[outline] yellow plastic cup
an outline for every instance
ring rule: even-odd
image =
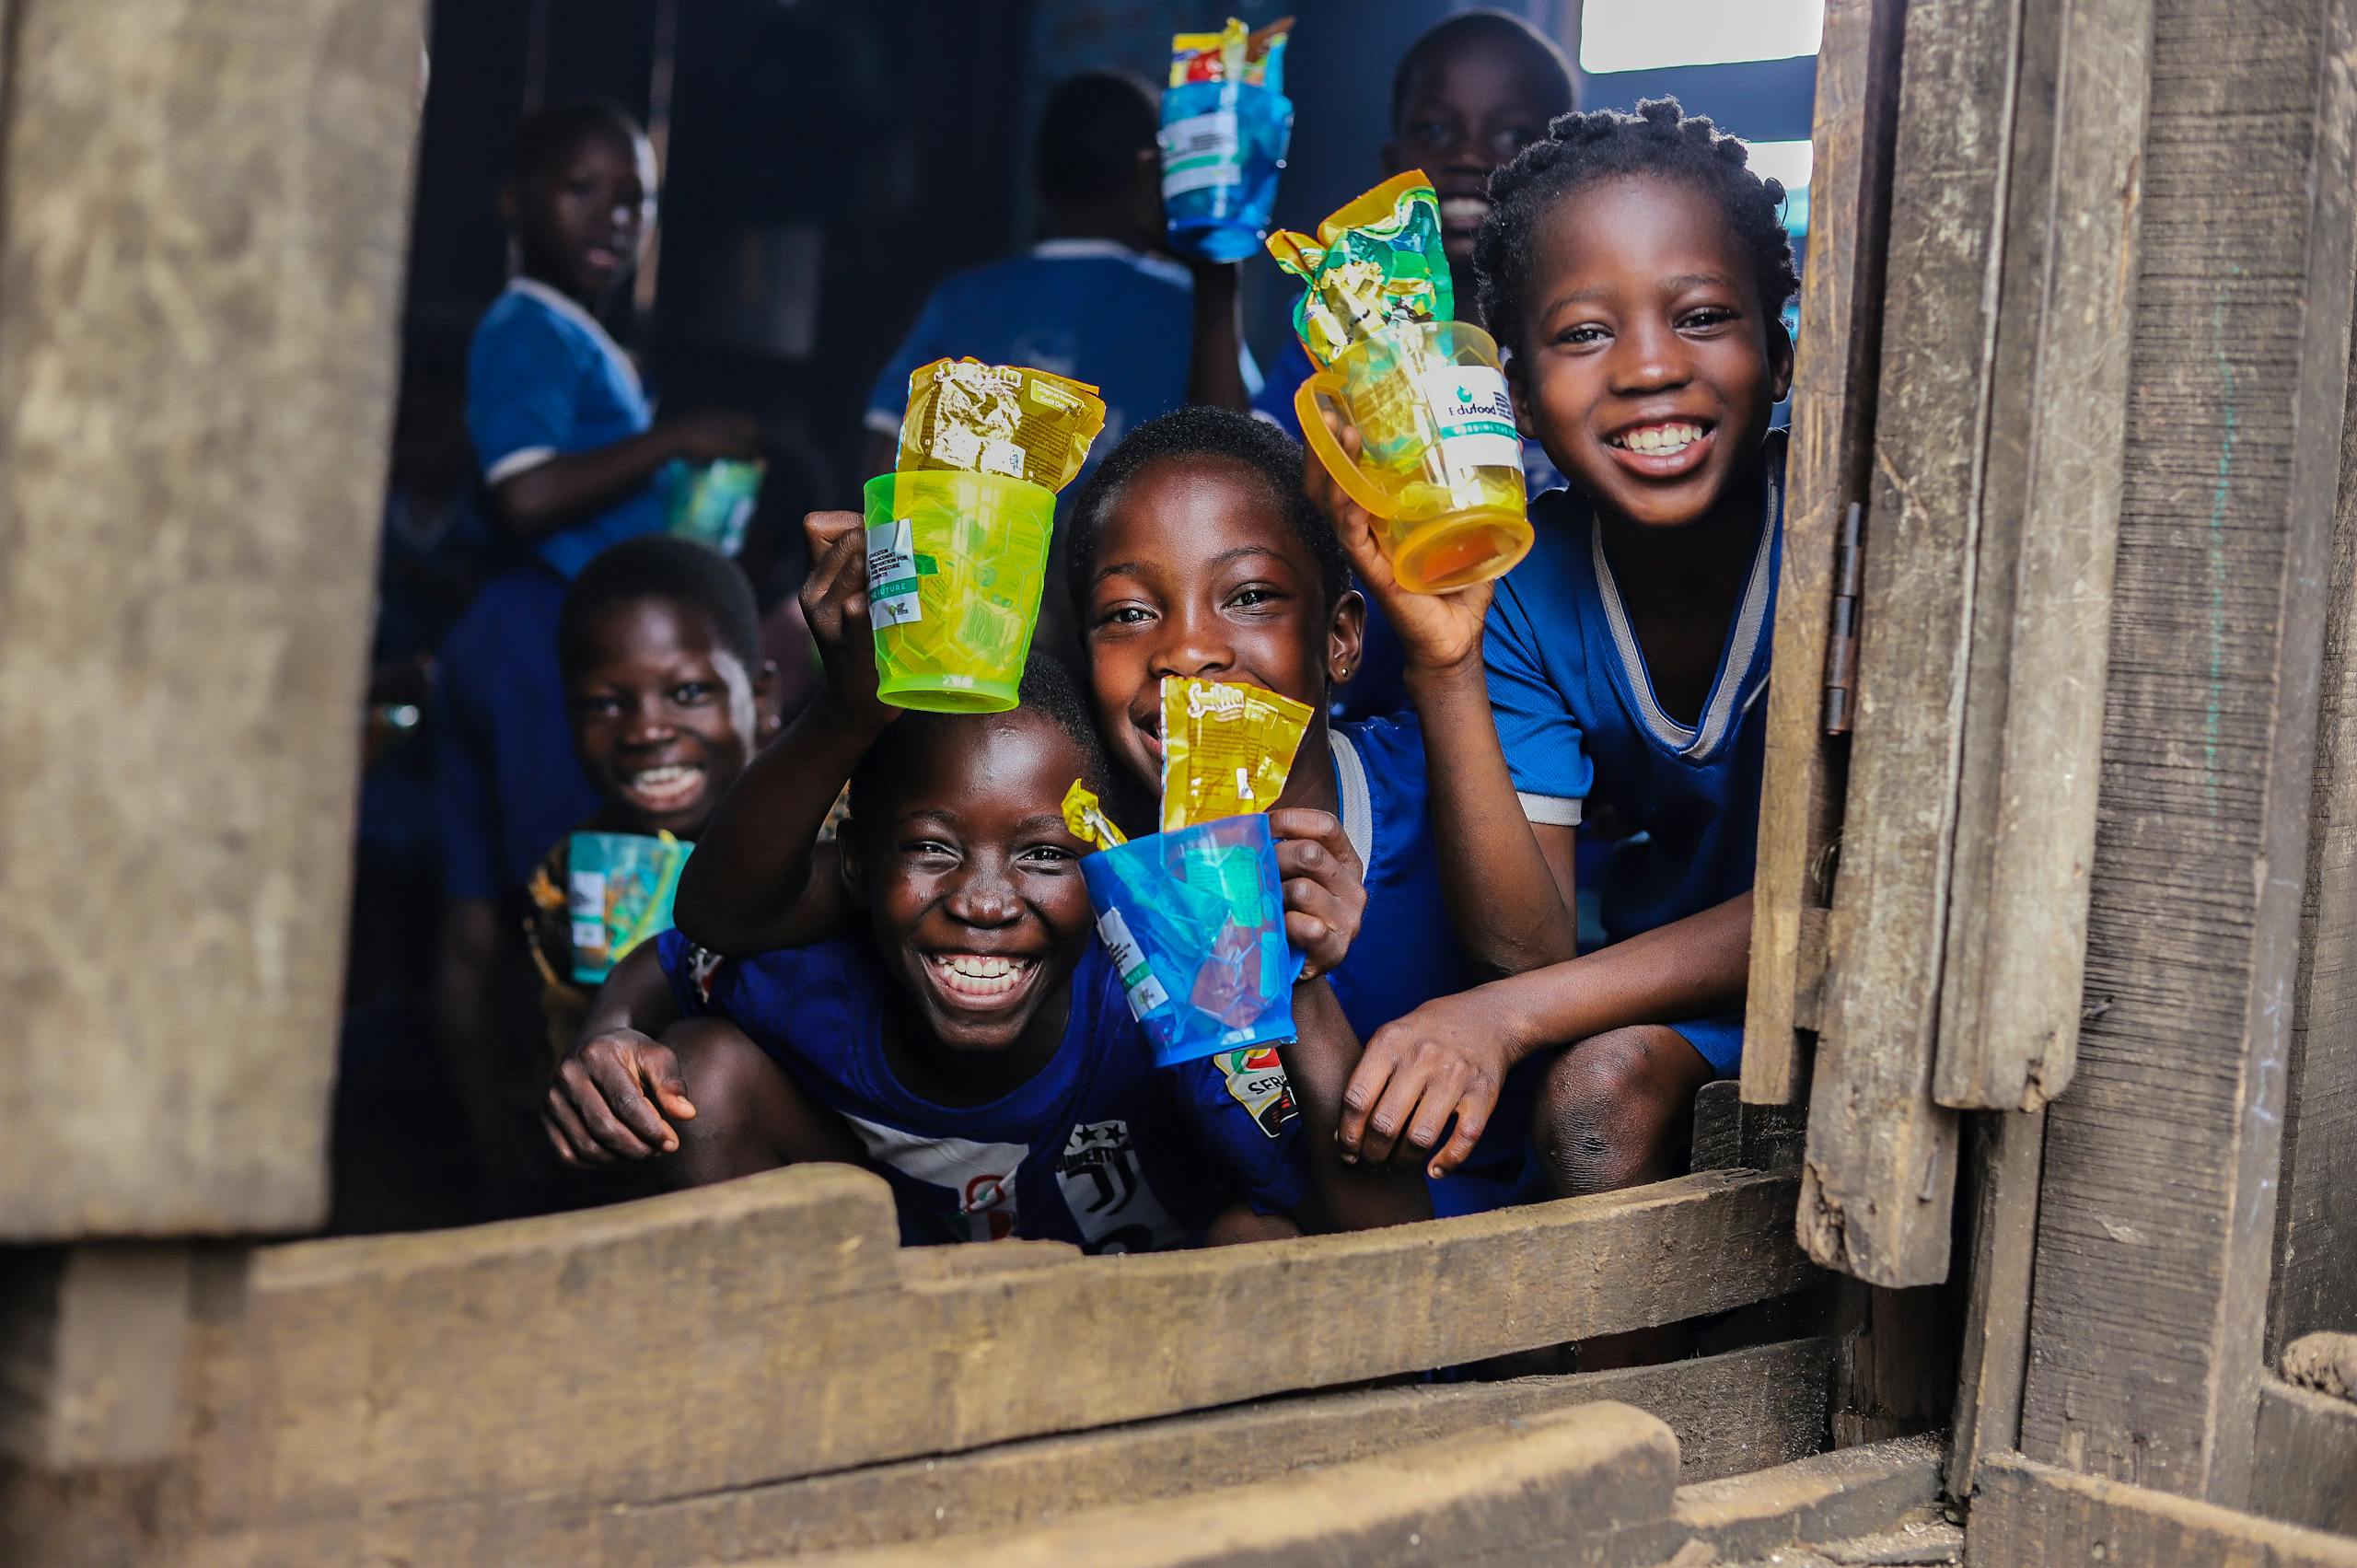
[[[1496,345],[1481,329],[1454,320],[1397,324],[1349,347],[1327,368],[1314,373],[1296,391],[1296,410],[1307,444],[1351,498],[1381,521],[1376,542],[1402,586],[1414,592],[1446,593],[1504,575],[1530,550],[1534,534],[1526,516],[1521,446]],[[1351,459],[1319,415],[1329,406],[1358,431],[1363,445],[1360,459]]]
[[[882,701],[903,708],[944,713],[993,713],[1013,709],[1035,631],[1049,552],[1055,496],[1043,486],[999,475],[951,470],[884,473],[865,486],[869,598]]]

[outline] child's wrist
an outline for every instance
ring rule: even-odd
[[[1486,704],[1487,699],[1486,665],[1478,641],[1471,649],[1455,657],[1444,660],[1429,660],[1418,657],[1411,652],[1404,666],[1403,680],[1415,692],[1438,694],[1464,688],[1477,689]]]

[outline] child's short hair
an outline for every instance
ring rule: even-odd
[[[573,680],[590,656],[589,626],[600,613],[617,604],[658,598],[672,603],[706,622],[718,647],[737,658],[749,678],[761,668],[759,617],[752,590],[742,570],[732,561],[696,540],[666,534],[648,534],[620,541],[593,557],[570,585],[560,610],[557,651],[564,679]]]
[[[645,134],[633,117],[618,106],[605,100],[583,99],[545,106],[528,114],[518,126],[509,176],[517,189],[529,189],[546,182],[577,146],[591,134],[611,134],[626,145],[633,145]]]
[[[1391,88],[1390,125],[1398,133],[1415,74],[1451,51],[1476,43],[1495,42],[1525,54],[1535,77],[1546,91],[1547,102],[1542,105],[1550,117],[1576,107],[1576,88],[1571,65],[1561,47],[1525,19],[1504,11],[1481,7],[1451,15],[1428,29],[1410,45],[1396,67]]]
[[[1048,95],[1036,130],[1035,177],[1038,193],[1052,205],[1083,206],[1114,198],[1132,188],[1139,177],[1139,155],[1157,147],[1159,99],[1144,79],[1125,72],[1091,70],[1059,82]]]
[[[1109,761],[1082,691],[1070,670],[1052,655],[1036,649],[1031,655],[1018,687],[1018,711],[1032,711],[1077,744],[1084,756],[1084,781],[1101,794],[1109,774]],[[849,809],[853,821],[864,820],[863,803],[872,814],[879,793],[888,798],[892,784],[907,776],[916,748],[946,720],[962,724],[991,715],[946,715],[911,712],[886,726],[857,764],[849,780]]]
[[[1136,426],[1099,464],[1074,497],[1068,529],[1068,586],[1075,610],[1084,609],[1092,587],[1103,513],[1118,492],[1143,469],[1161,459],[1198,457],[1223,459],[1253,470],[1267,484],[1291,531],[1311,553],[1329,610],[1350,589],[1349,562],[1330,524],[1308,496],[1304,484],[1304,451],[1300,445],[1266,420],[1208,405],[1188,405]]]
[[[1582,186],[1619,176],[1654,176],[1691,185],[1714,199],[1747,253],[1771,330],[1782,331],[1777,317],[1798,285],[1789,238],[1778,212],[1786,193],[1779,181],[1750,171],[1745,143],[1719,131],[1708,117],[1685,117],[1677,99],[1641,101],[1634,114],[1608,110],[1562,115],[1551,123],[1548,138],[1527,148],[1490,180],[1492,210],[1479,230],[1475,251],[1481,317],[1500,342],[1518,349],[1535,237],[1555,200]]]

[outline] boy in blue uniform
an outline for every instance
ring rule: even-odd
[[[1070,564],[1097,719],[1125,787],[1117,807],[1142,826],[1150,820],[1162,762],[1159,682],[1166,675],[1248,681],[1309,704],[1314,715],[1276,813],[1297,829],[1287,876],[1341,865],[1364,895],[1364,913],[1345,955],[1331,962],[1329,984],[1361,1039],[1434,998],[1468,989],[1484,978],[1450,926],[1426,800],[1427,774],[1422,729],[1413,714],[1338,722],[1326,716],[1331,688],[1350,678],[1361,655],[1364,609],[1335,533],[1305,495],[1303,450],[1271,425],[1226,410],[1195,406],[1144,425],[1110,453],[1074,500]],[[1506,1202],[1520,1162],[1519,1134],[1495,1138],[1475,1154],[1476,1125],[1446,1157],[1416,1160],[1433,1179],[1435,1213],[1460,1214]],[[1315,923],[1319,904],[1305,900],[1301,921]],[[1318,934],[1295,932],[1305,947]],[[1462,1164],[1462,1177],[1437,1180]]]
[[[1523,1061],[1546,1063],[1531,1128],[1548,1188],[1562,1194],[1602,1191],[1671,1175],[1683,1166],[1695,1089],[1739,1063],[1768,662],[1782,518],[1782,438],[1768,424],[1793,365],[1778,311],[1797,284],[1777,211],[1782,188],[1748,171],[1741,143],[1660,101],[1630,114],[1569,115],[1495,180],[1479,252],[1485,313],[1505,343],[1518,416],[1572,481],[1533,508],[1538,540],[1529,559],[1494,587],[1434,598],[1400,592],[1375,545],[1369,521],[1321,472],[1312,486],[1410,647],[1409,681],[1430,741],[1445,880],[1458,923],[1484,963],[1513,977],[1429,1005],[1375,1037],[1352,1091],[1353,1107],[1372,1103],[1364,1148],[1490,1114],[1495,1084]],[[1602,912],[1610,947],[1577,954],[1573,839],[1591,791],[1644,836],[1620,844],[1607,871]]]
[[[1259,1061],[1209,1060],[1159,1072],[1100,945],[1061,800],[1074,777],[1103,786],[1104,760],[1077,694],[1049,661],[1036,660],[1018,709],[996,715],[903,714],[877,702],[858,518],[819,515],[810,524],[817,564],[804,603],[830,671],[830,695],[796,722],[793,738],[755,763],[715,819],[680,890],[681,935],[618,967],[548,1097],[547,1124],[563,1157],[585,1165],[677,1151],[671,1180],[706,1181],[800,1159],[850,1159],[879,1167],[895,1185],[911,1240],[1045,1236],[1100,1249],[1289,1234],[1305,1207],[1319,1223],[1353,1226],[1421,1217],[1421,1193],[1369,1172],[1344,1171],[1329,1145],[1303,1148]],[[1301,1040],[1283,1049],[1332,1104],[1358,1046],[1322,985],[1296,990]],[[754,905],[759,920],[753,957],[721,959],[689,939]],[[853,805],[839,847],[817,843],[818,826],[847,775]],[[653,1028],[706,1010],[726,1017],[653,1040]]]

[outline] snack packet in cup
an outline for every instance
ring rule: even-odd
[[[1283,791],[1295,754],[1314,713],[1307,705],[1248,684],[1166,677],[1161,685],[1164,750],[1162,826],[1165,832],[1219,818],[1269,810]]]
[[[1099,848],[1113,848],[1127,842],[1127,838],[1104,812],[1098,796],[1087,789],[1082,781],[1076,779],[1070,787],[1062,804],[1062,813],[1068,829],[1076,837]]]
[[[739,553],[758,500],[766,465],[759,460],[721,459],[686,470],[670,488],[667,514],[668,532],[694,540],[732,557]]]
[[[692,847],[665,831],[656,836],[586,831],[572,833],[568,842],[568,902],[574,955],[572,979],[580,983],[598,983],[637,946],[671,928],[673,901],[679,880]]]
[[[1306,282],[1294,319],[1301,342],[1319,366],[1296,390],[1295,409],[1306,442],[1351,500],[1376,518],[1376,541],[1403,587],[1443,594],[1502,575],[1527,555],[1534,537],[1526,515],[1521,443],[1497,345],[1480,328],[1453,319],[1453,291],[1433,191],[1421,171],[1408,171],[1342,207],[1322,223],[1316,237],[1282,231],[1267,242],[1282,266]],[[1326,424],[1326,410],[1358,431],[1362,451],[1353,458]]]
[[[1303,965],[1284,935],[1282,886],[1267,818],[1256,813],[1223,818],[1141,838],[1086,855],[1079,863],[1098,916],[1097,929],[1120,975],[1130,1008],[1144,1028],[1157,1065],[1169,1066],[1239,1048],[1251,1049],[1295,1038],[1290,994]]]
[[[937,360],[912,372],[895,466],[900,472],[950,470],[1001,475],[1059,492],[1078,473],[1105,422],[1106,406],[1093,385],[1025,366],[986,365],[969,357]]]
[[[1221,31],[1175,35],[1167,89],[1163,99],[1159,137],[1163,161],[1163,191],[1169,242],[1178,253],[1220,263],[1238,261],[1253,252],[1269,226],[1279,171],[1283,168],[1294,114],[1293,103],[1283,96],[1283,59],[1293,20],[1286,17],[1255,31],[1233,17]]]

